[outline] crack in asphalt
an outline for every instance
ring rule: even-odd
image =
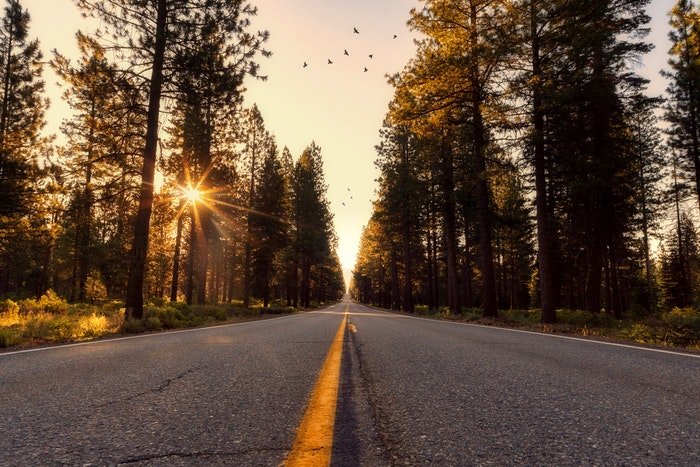
[[[203,367],[191,368],[181,373],[174,377],[165,379],[158,387],[152,388],[120,399],[108,401],[103,403],[92,406],[93,409],[100,409],[112,405],[127,402],[146,395],[160,393],[167,389],[172,384],[197,371],[207,368],[206,366],[201,366]]]
[[[408,465],[400,458],[400,445],[391,434],[390,421],[390,417],[386,410],[382,408],[379,402],[379,397],[376,392],[376,384],[362,353],[362,344],[358,343],[354,333],[350,333],[350,342],[357,360],[360,380],[360,384],[366,395],[371,412],[370,416],[373,426],[381,444],[384,456],[390,465]]]
[[[284,448],[272,447],[262,447],[260,448],[252,448],[235,451],[174,451],[157,454],[146,454],[133,456],[123,460],[117,461],[117,465],[131,464],[172,457],[187,458],[210,457],[232,457],[244,455],[252,453],[279,452],[288,451]]]

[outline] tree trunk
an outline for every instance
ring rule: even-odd
[[[541,298],[541,316],[540,321],[544,324],[551,324],[556,322],[555,298],[552,262],[552,241],[550,237],[549,214],[547,195],[547,189],[544,128],[545,129],[542,88],[543,79],[541,66],[539,28],[537,0],[531,0],[530,4],[533,89],[532,117],[533,121],[533,136],[535,175],[535,195],[537,230],[538,267]]]
[[[7,122],[9,110],[9,103],[11,76],[12,51],[14,47],[13,43],[14,35],[14,27],[15,25],[13,20],[15,16],[12,11],[16,4],[16,0],[13,0],[10,5],[9,24],[9,29],[7,38],[6,51],[3,82],[3,91],[2,106],[0,114],[0,152],[4,152],[5,148],[4,147],[7,130]],[[3,158],[8,156],[2,154]]]
[[[229,260],[228,267],[229,271],[228,282],[228,289],[227,302],[230,303],[234,300],[235,286],[235,272],[236,250],[236,246],[237,244],[235,236],[231,240],[231,244]]]
[[[153,201],[154,181],[161,95],[163,80],[163,67],[167,36],[166,31],[167,0],[157,0],[156,28],[152,72],[150,82],[146,137],[143,166],[141,176],[142,180],[139,199],[139,206],[135,224],[131,260],[125,305],[127,318],[141,319],[143,315],[143,289],[150,223]]]
[[[185,284],[185,292],[186,302],[189,306],[193,304],[194,294],[194,278],[195,261],[197,254],[197,229],[198,231],[197,219],[194,212],[194,208],[190,207],[190,220],[189,243],[188,259]]]
[[[443,141],[442,154],[442,184],[444,192],[443,208],[444,224],[444,230],[446,246],[447,282],[447,286],[448,306],[451,313],[457,315],[461,313],[461,309],[459,293],[459,282],[457,270],[457,248],[456,225],[456,216],[455,214],[456,206],[454,194],[454,166],[453,153],[448,141]]]
[[[256,142],[256,134],[254,131],[252,135],[253,139],[251,157],[251,169],[249,189],[249,209],[247,215],[247,231],[244,264],[244,288],[243,307],[248,308],[250,303],[251,287],[251,268],[252,246],[252,212],[255,194],[255,177],[257,149]]]
[[[609,100],[612,93],[606,92],[611,86],[610,81],[606,79],[603,44],[596,43],[593,50],[592,86],[596,91],[594,95],[590,96],[591,102],[592,133],[591,150],[593,184],[589,183],[589,201],[591,205],[589,220],[590,227],[587,234],[590,241],[587,254],[588,260],[588,271],[586,287],[586,299],[588,312],[597,313],[601,310],[601,292],[603,257],[605,245],[609,243],[609,234],[605,234],[606,210],[610,201],[610,186],[604,162],[608,156],[609,141],[610,115]],[[601,6],[597,6],[594,13],[597,19],[593,21],[603,21],[604,13]],[[605,188],[598,189],[601,186]]]
[[[493,255],[491,217],[489,206],[489,193],[486,156],[486,134],[481,107],[483,99],[480,78],[478,48],[477,5],[474,1],[470,1],[471,26],[470,31],[470,45],[473,51],[469,73],[471,88],[473,96],[472,113],[475,165],[476,172],[477,216],[480,228],[480,245],[482,265],[482,304],[484,317],[497,318],[498,312],[495,273]]]
[[[285,295],[286,299],[287,307],[291,307],[293,304],[292,296],[293,288],[292,279],[293,281],[293,274],[292,269],[294,265],[293,261],[288,261],[290,262],[286,265],[285,274]]]
[[[296,256],[293,262],[291,282],[292,304],[293,308],[297,308],[299,303],[299,258]]]
[[[270,274],[269,267],[265,266],[264,277],[263,301],[264,308],[268,308],[270,297],[270,283],[269,285],[270,278]]]
[[[677,179],[676,167],[674,165],[673,174],[674,200],[675,207],[678,250],[679,274],[680,290],[682,294],[680,301],[677,305],[681,307],[686,306],[690,303],[691,294],[690,293],[690,285],[688,273],[686,267],[687,263],[683,238],[680,207],[680,190]]]
[[[391,289],[391,304],[390,308],[394,310],[400,310],[400,288],[398,274],[396,246],[392,242],[391,249],[391,280],[392,284]]]
[[[642,221],[643,245],[645,265],[645,275],[647,290],[647,307],[649,311],[654,310],[656,301],[655,298],[655,293],[652,275],[650,251],[649,230],[649,215],[647,201],[647,187],[644,170],[643,166],[640,170],[640,178],[642,182],[641,191],[641,204]]]
[[[619,267],[617,263],[617,257],[612,247],[610,247],[609,251],[611,279],[612,299],[613,300],[612,307],[613,316],[617,319],[622,319],[624,314],[623,300],[619,274]]]
[[[310,305],[310,283],[311,263],[309,258],[305,257],[302,260],[302,267],[301,290],[301,306],[304,308],[308,308]]]
[[[403,308],[406,312],[414,313],[413,292],[413,261],[411,247],[412,234],[411,233],[411,194],[410,171],[407,136],[402,139],[402,175],[404,195],[402,210],[402,252],[404,269]]]
[[[78,280],[78,301],[83,302],[86,300],[86,285],[90,267],[90,253],[92,240],[91,236],[92,226],[92,209],[93,199],[92,180],[94,149],[94,129],[92,124],[89,131],[88,140],[87,158],[85,170],[85,185],[81,202],[81,212],[79,222],[80,228],[78,234],[80,241],[79,257]],[[93,97],[91,104],[90,116],[93,122],[96,117],[95,98]]]
[[[202,305],[206,303],[206,292],[207,284],[208,262],[209,254],[208,227],[210,220],[208,209],[200,206],[199,211],[199,221],[197,231],[197,251],[198,255],[197,268],[196,295],[196,303]]]
[[[183,226],[183,218],[184,200],[181,200],[178,208],[178,212],[176,234],[175,244],[173,256],[173,265],[171,282],[170,299],[171,302],[176,302],[177,300],[179,277],[181,243]]]
[[[429,311],[435,309],[434,294],[434,287],[433,268],[434,261],[432,243],[433,230],[432,221],[432,216],[430,212],[430,207],[428,202],[427,211],[427,215],[428,223],[426,235],[427,265],[427,283],[428,305]]]

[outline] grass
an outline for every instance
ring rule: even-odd
[[[70,304],[50,290],[39,299],[11,300],[0,300],[0,348],[19,347],[30,347],[43,344],[81,341],[125,333],[136,333],[188,328],[221,323],[229,323],[261,318],[264,315],[295,313],[295,308],[286,307],[286,302],[272,302],[268,308],[263,308],[261,303],[254,302],[250,308],[244,308],[241,301],[220,305],[188,305],[179,302],[169,303],[159,300],[145,306],[143,320],[126,320],[122,302],[110,302],[98,305],[78,304]]]
[[[83,304],[69,304],[50,290],[39,299],[11,300],[0,300],[0,348],[35,345],[48,342],[58,342],[77,341],[100,337],[118,332],[124,319],[124,310],[118,302],[104,304],[100,306]]]
[[[511,327],[543,332],[575,335],[608,339],[632,341],[641,344],[680,347],[693,350],[700,350],[700,310],[689,308],[681,309],[677,308],[645,317],[618,320],[605,313],[595,314],[580,310],[557,309],[557,324],[540,325],[540,310],[499,310],[499,318],[495,320],[483,319],[481,310],[477,308],[463,309],[460,315],[450,314],[445,308],[430,310],[423,306],[416,306],[416,313],[441,319],[447,319],[480,324]]]

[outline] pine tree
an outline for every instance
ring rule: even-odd
[[[95,229],[95,207],[97,200],[105,198],[105,186],[109,181],[109,176],[118,164],[114,150],[125,126],[119,122],[125,110],[119,107],[123,100],[118,98],[119,91],[115,67],[107,62],[103,49],[93,40],[79,32],[76,37],[81,56],[77,67],[73,67],[70,61],[56,52],[51,64],[58,75],[68,87],[63,96],[76,114],[63,122],[62,129],[69,143],[61,152],[69,171],[67,175],[71,183],[77,188],[78,204],[74,221],[76,225],[75,243],[76,277],[72,285],[71,299],[82,301],[86,300],[86,282],[91,269],[96,266],[93,256]]]
[[[247,231],[245,244],[244,269],[243,307],[248,307],[250,303],[252,280],[251,267],[254,238],[253,227],[253,212],[256,195],[256,182],[261,163],[260,159],[268,152],[274,143],[272,138],[265,127],[263,117],[255,104],[251,109],[246,110],[243,115],[240,138],[244,146],[243,151],[247,168],[248,177],[247,204],[248,210],[246,218],[246,225]]]
[[[296,238],[294,240],[297,255],[299,259],[300,281],[300,305],[305,308],[309,307],[312,293],[312,269],[320,264],[330,255],[333,241],[332,218],[326,196],[327,187],[324,180],[322,156],[320,147],[313,142],[302,154],[297,161],[294,170],[294,196],[293,207]]]
[[[638,207],[635,218],[636,222],[641,233],[640,246],[643,259],[643,271],[645,284],[644,297],[644,306],[651,311],[657,307],[657,293],[653,274],[651,240],[659,227],[665,203],[661,187],[661,182],[666,173],[666,157],[663,147],[657,118],[654,113],[657,100],[643,99],[631,108],[631,113],[629,119],[636,154],[634,166],[637,173],[635,191]]]
[[[662,73],[670,82],[667,91],[669,97],[665,117],[669,124],[669,141],[673,148],[679,151],[683,157],[683,169],[693,174],[699,204],[700,202],[700,10],[691,0],[678,0],[671,11],[669,23],[672,29],[668,35],[672,43],[669,62],[670,70]]]
[[[254,241],[252,254],[253,284],[256,283],[266,309],[270,300],[270,282],[274,272],[274,258],[287,242],[287,226],[285,222],[285,181],[281,163],[276,146],[273,143],[267,151],[262,162],[258,187],[254,201],[251,222]]]
[[[28,246],[38,243],[42,220],[37,215],[36,206],[39,187],[37,181],[41,176],[37,163],[38,157],[46,147],[39,134],[44,122],[44,110],[49,103],[43,98],[44,83],[41,79],[42,72],[41,55],[38,40],[29,40],[28,32],[30,17],[18,0],[7,0],[3,12],[2,23],[0,27],[0,120],[0,294],[5,294],[12,290],[17,292],[24,287],[26,276],[36,267],[35,249]],[[25,252],[22,258],[16,258],[17,249]]]
[[[21,7],[19,0],[7,0],[0,30],[0,81],[2,88],[0,98],[0,216],[14,215],[28,212],[31,208],[31,192],[32,188],[29,184],[36,162],[32,149],[39,137],[39,131],[44,123],[43,110],[46,104],[42,97],[45,83],[41,80],[42,68],[41,61],[42,57],[37,40],[31,41],[27,38],[30,19],[29,13]]]

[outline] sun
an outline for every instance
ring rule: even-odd
[[[182,194],[183,198],[192,204],[202,201],[202,192],[197,189],[193,187],[187,187],[182,190]]]

